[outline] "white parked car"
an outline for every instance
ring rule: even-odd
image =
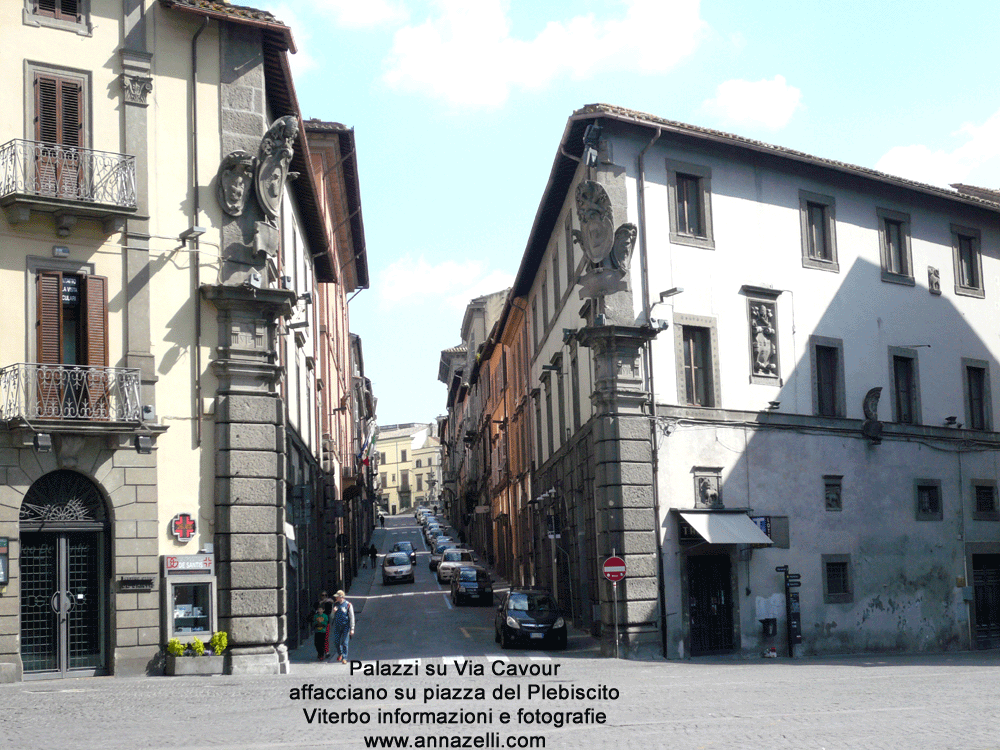
[[[385,555],[382,567],[382,577],[383,585],[393,582],[414,582],[415,578],[414,568],[410,560],[409,553],[400,551],[401,552],[391,552]]]
[[[450,581],[460,567],[470,565],[476,562],[476,558],[471,550],[463,549],[450,549],[444,551],[441,561],[437,567],[437,579],[439,583],[445,583]]]

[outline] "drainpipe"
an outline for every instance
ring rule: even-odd
[[[202,365],[201,350],[202,322],[200,292],[200,260],[199,241],[197,237],[192,239],[193,248],[191,258],[193,277],[193,293],[192,298],[195,309],[195,350],[194,355],[195,371],[196,446],[201,447],[203,430],[202,381]],[[199,226],[200,212],[198,158],[198,127],[197,80],[198,61],[197,52],[197,41],[209,24],[210,19],[206,16],[192,39],[191,47],[192,77],[191,81],[192,101],[192,135],[193,215],[192,226]]]
[[[644,362],[646,381],[649,385],[649,419],[652,454],[652,485],[653,507],[655,520],[658,582],[658,593],[660,612],[661,646],[663,657],[667,659],[667,641],[665,588],[658,485],[658,453],[656,429],[656,409],[652,352],[652,339],[648,339],[644,344],[645,353]],[[658,127],[654,136],[637,156],[637,193],[643,311],[643,318],[647,326],[651,325],[650,318],[651,307],[650,302],[648,270],[648,254],[645,197],[644,163],[646,152],[658,141],[662,134],[662,129]]]

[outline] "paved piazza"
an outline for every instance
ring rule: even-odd
[[[232,749],[362,747],[729,748],[891,749],[1000,748],[1000,652],[932,656],[811,660],[643,662],[596,659],[590,649],[572,649],[566,653],[515,651],[480,656],[361,662],[370,671],[388,672],[380,677],[344,665],[308,662],[308,647],[296,651],[292,675],[263,677],[101,678],[29,682],[0,686],[0,747],[5,750]]]

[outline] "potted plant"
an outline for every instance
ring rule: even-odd
[[[166,674],[171,676],[188,675],[211,675],[224,673],[224,652],[228,644],[228,637],[226,633],[221,631],[213,634],[206,649],[206,644],[196,637],[186,645],[176,638],[169,639],[166,649]]]

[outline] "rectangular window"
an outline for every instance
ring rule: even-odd
[[[88,21],[90,0],[25,0],[23,23],[30,26],[42,26],[66,29],[82,35],[90,35],[92,28]]]
[[[838,403],[840,395],[838,384],[840,368],[840,352],[836,347],[817,345],[815,351],[816,373],[816,406],[817,414],[821,416],[839,416]]]
[[[671,160],[667,160],[670,233],[670,241],[676,244],[689,245],[714,250],[711,203],[711,168]]]
[[[839,271],[836,244],[835,221],[835,202],[833,197],[799,190],[800,208],[800,219],[802,235],[802,255],[804,267],[835,271]]]
[[[418,474],[416,477],[416,491],[419,492],[423,491],[423,476]]]
[[[571,364],[570,362],[572,411],[573,428],[574,432],[579,430],[581,426],[580,387],[579,370],[579,360],[576,345],[571,348]]]
[[[710,363],[711,359],[709,330],[703,328],[687,326],[683,330],[685,387],[686,403],[701,406],[712,406],[711,370]]]
[[[554,244],[554,250],[552,262],[552,275],[553,283],[554,305],[554,309],[558,311],[561,295],[561,281],[559,273],[559,261],[558,244]]]
[[[883,281],[914,285],[910,245],[910,218],[908,214],[884,209],[877,209],[879,229]]]
[[[31,100],[33,129],[30,136],[35,141],[60,147],[42,149],[33,163],[34,190],[39,194],[72,200],[79,200],[87,165],[77,149],[87,147],[89,141],[85,130],[87,93],[85,75],[76,76],[32,68],[30,72],[33,90]]]
[[[108,367],[108,284],[106,278],[89,274],[80,275],[42,269],[36,276],[36,359],[39,364],[54,364]]]
[[[422,461],[419,459],[417,459],[415,465],[416,468],[422,468]]]
[[[714,318],[674,313],[675,356],[678,393],[678,403],[706,407],[720,407],[721,400],[716,322]]]
[[[541,289],[542,320],[543,324],[542,331],[543,336],[548,331],[549,325],[548,289],[547,283],[547,279],[543,278]]]
[[[979,520],[996,520],[997,510],[996,487],[994,484],[979,483],[974,486],[975,498],[975,517]]]
[[[849,603],[853,602],[853,587],[850,555],[821,555],[824,601],[828,604]]]
[[[827,475],[823,477],[824,481],[824,494],[825,510],[833,512],[842,511],[842,476],[836,475]]]
[[[916,507],[916,521],[940,521],[943,517],[942,509],[941,484],[940,480],[917,479],[915,483]]]
[[[900,356],[893,356],[893,375],[895,406],[895,421],[899,423],[911,424],[915,423],[915,389],[914,360],[908,357]]]
[[[553,424],[553,395],[550,380],[545,386],[546,417],[547,439],[548,453],[550,457],[555,451],[554,433]]]
[[[533,353],[537,353],[539,345],[538,318],[537,303],[537,298],[532,300],[532,313],[531,317],[532,321],[532,331]]]
[[[967,429],[982,430],[992,430],[991,403],[988,363],[984,361],[963,358],[966,423]]]
[[[984,291],[980,245],[981,232],[977,229],[953,225],[951,227],[955,280],[955,291],[957,295],[977,297],[981,298],[985,296]]]
[[[566,253],[567,289],[572,289],[575,285],[575,278],[574,247],[572,231],[572,217],[571,212],[567,212],[564,224],[564,230]]]
[[[404,449],[400,451],[400,462],[402,463],[407,461],[407,451]]]

